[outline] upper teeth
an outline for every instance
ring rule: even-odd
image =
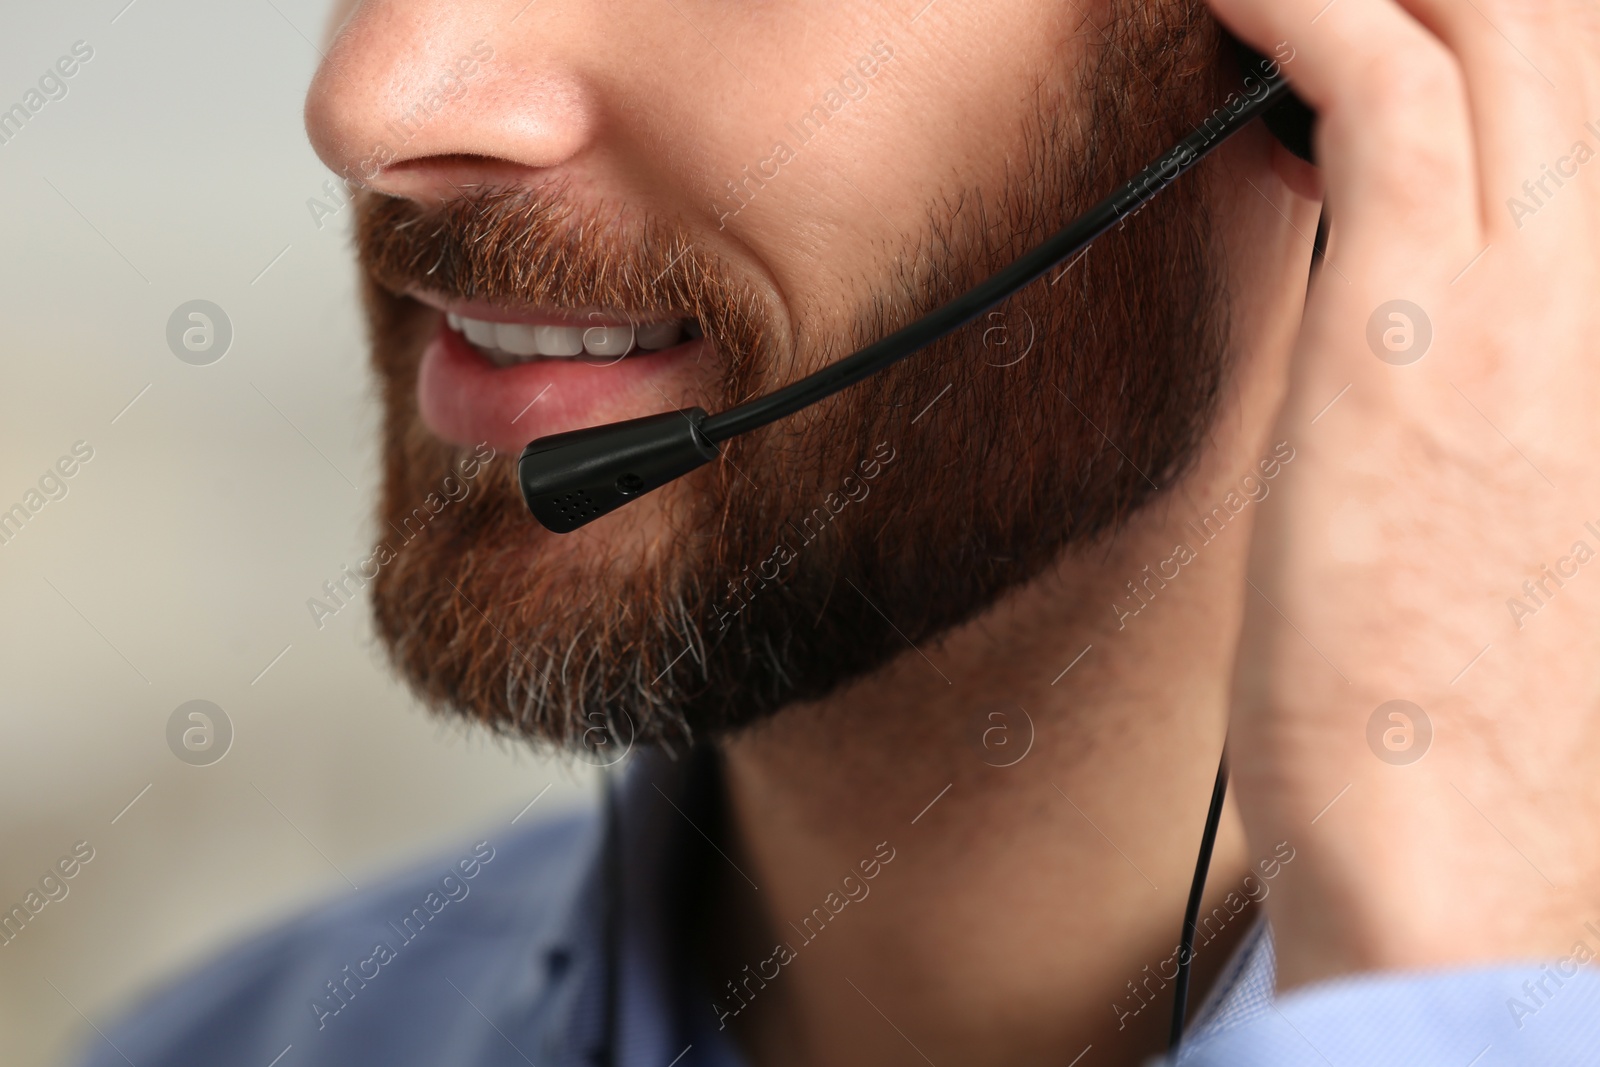
[[[679,321],[658,322],[635,326],[537,326],[520,323],[494,322],[470,318],[451,312],[446,315],[450,328],[461,333],[491,361],[504,366],[538,357],[574,357],[584,355],[621,358],[636,348],[651,351],[670,347],[678,343],[685,329]]]

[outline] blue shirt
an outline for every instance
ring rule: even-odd
[[[395,1067],[598,1067],[738,1067],[743,1063],[684,959],[674,893],[681,857],[703,837],[692,795],[693,765],[640,752],[620,786],[615,821],[592,811],[485,838],[239,945],[143,1002],[122,1023],[87,1037],[85,1067],[341,1067],[369,1063]],[[1245,940],[1196,1014],[1177,1060],[1179,1067],[1334,1067],[1387,1064],[1427,1067],[1494,1067],[1505,1064],[1600,1064],[1600,975],[1584,962],[1600,951],[1600,927],[1581,931],[1568,960],[1340,979],[1275,997],[1271,932],[1259,923]],[[607,863],[621,892],[608,908]]]

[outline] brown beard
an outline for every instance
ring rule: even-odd
[[[358,199],[358,229],[374,348],[386,405],[383,517],[399,549],[373,580],[377,627],[395,663],[426,701],[506,733],[571,746],[683,743],[748,725],[793,702],[816,699],[982,611],[1072,548],[1104,538],[1183,473],[1200,450],[1227,367],[1221,269],[1199,180],[1182,181],[1073,265],[917,356],[799,416],[726,445],[723,461],[606,520],[627,552],[594,540],[580,553],[534,526],[517,493],[513,455],[496,458],[460,501],[446,502],[414,538],[406,522],[464,455],[434,438],[417,419],[417,363],[437,314],[396,293],[413,284],[466,299],[695,314],[725,365],[720,394],[700,400],[713,411],[775,386],[877,338],[943,303],[1038,243],[1190,130],[1229,85],[1213,22],[1190,0],[1150,5],[1118,0],[1108,39],[1070,87],[1042,88],[1025,131],[1027,163],[996,199],[971,191],[929,207],[929,225],[844,336],[814,336],[798,323],[792,349],[780,351],[758,296],[673,227],[572,211],[560,188],[483,193],[434,209],[370,194]]]

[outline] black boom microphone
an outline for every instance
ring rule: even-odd
[[[1310,160],[1312,112],[1287,87],[1278,60],[1269,60],[1235,42],[1245,73],[1244,81],[1195,130],[1131,180],[1046,241],[972,289],[898,331],[783,388],[715,415],[696,407],[542,437],[527,444],[517,464],[522,497],[535,518],[553,533],[568,533],[717,458],[718,443],[759,428],[812,405],[884,369],[973,320],[1083,249],[1121,220],[1136,211],[1254,118],[1265,115],[1268,128],[1292,153]]]

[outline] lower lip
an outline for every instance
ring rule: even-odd
[[[658,352],[638,352],[616,361],[603,357],[535,360],[506,367],[493,365],[440,317],[439,328],[423,352],[418,378],[418,408],[424,424],[440,438],[467,448],[486,442],[498,452],[515,454],[535,438],[686,406],[682,398],[694,394],[692,372],[705,348],[705,339],[694,339]]]

